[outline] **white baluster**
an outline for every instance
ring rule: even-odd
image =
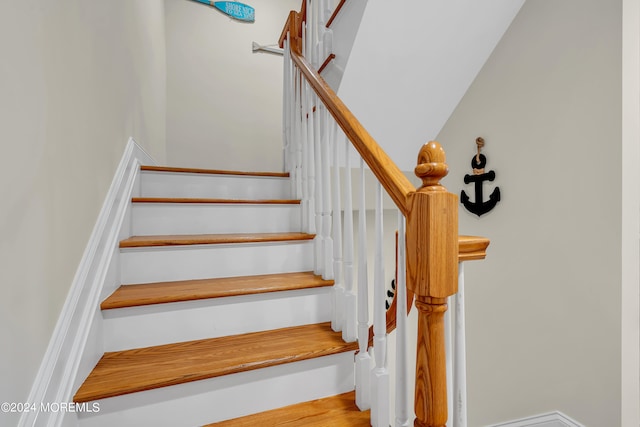
[[[333,54],[333,34],[331,29],[329,29],[325,28],[323,32],[323,47],[324,51],[322,57],[327,58],[332,52]]]
[[[314,123],[313,119],[311,90],[305,80],[304,86],[306,95],[305,106],[303,113],[303,121],[306,125],[306,136],[307,162],[306,166],[308,171],[307,187],[308,195],[308,213],[307,211],[308,221],[307,225],[308,227],[307,232],[311,234],[317,233],[316,222],[316,171],[315,148],[316,142],[314,139]],[[319,273],[314,269],[317,275]]]
[[[323,17],[322,24],[323,28],[325,27],[327,22],[331,16],[332,15],[332,11],[331,9],[329,0],[322,0],[321,5],[321,7],[323,11]]]
[[[396,292],[396,390],[395,410],[396,412],[395,427],[409,427],[411,417],[411,402],[409,402],[409,377],[408,354],[407,308],[406,285],[406,257],[405,234],[405,219],[402,213],[398,210],[398,250]]]
[[[384,273],[383,239],[382,185],[377,182],[376,189],[375,222],[375,243],[374,270],[374,348],[375,367],[372,372],[372,382],[371,419],[373,427],[387,427],[389,423],[389,376],[387,368],[386,316],[385,301],[386,291]]]
[[[452,313],[450,309],[444,312],[444,329],[445,351],[446,382],[447,392],[447,409],[448,417],[446,425],[447,427],[451,427],[455,426],[453,419],[454,403],[453,381],[454,375],[454,354],[453,343],[454,341],[452,323]],[[450,308],[455,297],[451,297],[447,298],[447,303]]]
[[[284,46],[283,53],[283,121],[282,125],[283,151],[283,170],[287,172],[291,172],[290,165],[290,159],[289,152],[290,148],[289,127],[290,126],[289,119],[289,72],[290,64],[288,56],[289,55],[287,38],[285,39],[283,45]]]
[[[345,135],[345,166],[344,185],[345,191],[344,202],[345,204],[344,213],[344,308],[343,339],[348,342],[356,341],[357,337],[357,299],[354,290],[354,267],[353,262],[354,258],[353,231],[352,185],[350,159],[350,143]],[[363,350],[361,345],[361,352],[366,353],[366,343]],[[365,327],[368,320],[368,312],[365,318]],[[364,333],[368,334],[368,326]],[[363,300],[366,302],[366,295]]]
[[[298,87],[299,107],[296,113],[298,117],[299,127],[299,137],[298,137],[300,148],[300,152],[301,184],[300,184],[303,203],[303,213],[307,212],[311,209],[310,204],[310,197],[308,187],[309,174],[310,172],[308,163],[308,141],[307,122],[305,117],[306,111],[306,83],[301,71],[296,67],[297,74],[296,83]],[[305,40],[306,36],[306,23],[302,23],[302,51],[303,57],[305,52],[306,46]],[[309,232],[311,227],[308,221],[303,219],[303,230]]]
[[[317,70],[324,60],[323,55],[322,57],[324,51],[323,46],[323,41],[322,34],[324,27],[322,20],[322,14],[321,5],[319,1],[314,1],[315,5],[315,11],[314,9],[315,18],[314,20],[315,24],[314,39],[315,43],[314,47],[315,60],[314,64],[315,68]]]
[[[302,97],[300,79],[301,77],[300,72],[296,67],[295,71],[294,92],[295,101],[294,108],[294,118],[295,134],[294,141],[296,156],[295,182],[296,186],[295,190],[296,198],[303,200],[303,207],[305,202],[304,189],[304,183],[306,180],[306,176],[303,169],[303,135],[301,111],[302,109]]]
[[[322,219],[324,274],[323,277],[328,280],[334,279],[335,275],[333,267],[333,250],[332,225],[331,186],[331,178],[330,174],[331,160],[331,144],[338,144],[335,140],[335,128],[328,112],[324,105],[320,103],[320,116],[323,123],[321,127],[323,131],[321,164],[322,164]]]
[[[327,58],[333,51],[333,34],[331,29],[326,27],[326,24],[331,17],[333,12],[330,2],[331,1],[325,0],[323,4],[324,18],[322,28],[322,40],[324,52],[323,53],[323,60]]]
[[[301,74],[300,73],[299,90],[298,88],[299,96],[298,118],[299,124],[299,140],[301,155],[301,172],[302,208],[303,216],[302,227],[303,231],[310,233],[312,228],[309,220],[312,200],[309,183],[311,170],[309,158],[309,148],[308,123],[306,117],[307,104],[306,97],[306,84],[301,78]]]
[[[340,195],[339,142],[337,138],[337,126],[336,122],[332,120],[332,129],[333,149],[332,158],[333,167],[332,172],[333,176],[332,183],[332,212],[333,254],[333,270],[334,276],[333,299],[332,329],[335,331],[343,331],[343,340],[345,334],[344,323],[345,297],[344,276],[343,270],[342,231],[342,219]]]
[[[359,351],[356,357],[356,404],[360,410],[365,410],[371,408],[371,391],[370,386],[371,364],[371,357],[368,351],[369,316],[368,311],[368,288],[366,228],[365,185],[364,161],[361,158],[360,165],[360,175],[361,179],[359,215],[358,274],[358,299],[357,303],[358,317],[358,331]]]
[[[453,391],[454,398],[453,425],[456,427],[467,427],[467,401],[466,378],[466,342],[465,309],[465,299],[464,264],[459,262],[458,292],[455,297],[455,347],[454,352],[455,356],[454,363],[454,382]]]
[[[306,7],[306,26],[305,30],[306,36],[306,43],[302,43],[306,46],[306,49],[303,56],[311,63],[313,64],[313,27],[313,5],[311,1],[307,0]]]
[[[283,50],[284,54],[285,84],[284,99],[285,124],[286,152],[287,159],[285,164],[286,170],[290,174],[291,190],[291,195],[295,195],[295,178],[294,174],[295,162],[295,151],[293,138],[294,134],[293,111],[295,103],[294,99],[294,81],[293,64],[290,55],[290,51],[289,34],[284,41],[284,46]]]
[[[291,87],[289,96],[290,102],[289,115],[290,113],[290,142],[292,163],[291,165],[292,171],[290,172],[291,176],[291,193],[294,198],[301,200],[302,198],[302,188],[301,177],[298,170],[299,166],[298,147],[300,142],[299,135],[299,113],[297,101],[297,89],[298,87],[296,83],[298,75],[298,71],[291,62],[291,79],[290,83]]]
[[[315,17],[314,21],[315,29],[314,33],[315,41],[315,58],[316,62],[314,63],[316,70],[324,60],[324,58],[322,57],[324,49],[323,48],[322,37],[324,26],[323,17],[322,2],[320,1],[314,0],[315,6],[314,11]]]
[[[322,166],[321,127],[319,118],[320,116],[320,110],[318,106],[313,113],[313,107],[319,105],[314,93],[312,104],[311,102],[309,109],[309,114],[312,119],[309,123],[313,123],[314,158],[315,178],[315,196],[314,200],[315,206],[315,226],[316,230],[315,245],[315,273],[324,276],[324,236],[322,226],[323,197],[322,196],[322,176],[321,178]]]

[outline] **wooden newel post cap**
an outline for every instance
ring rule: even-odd
[[[458,244],[458,200],[456,195],[448,192],[439,182],[448,172],[445,153],[439,142],[431,141],[421,147],[415,172],[424,185],[411,195],[411,208],[407,218],[407,270],[408,274],[407,287],[419,297],[445,298],[457,292]]]
[[[414,172],[423,182],[422,188],[440,186],[439,181],[448,174],[448,167],[446,163],[446,157],[445,152],[441,145],[435,141],[430,141],[422,146],[418,155],[417,165]]]

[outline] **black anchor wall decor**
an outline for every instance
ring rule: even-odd
[[[484,181],[494,181],[496,176],[494,171],[484,172],[487,159],[480,151],[484,144],[484,140],[481,136],[476,139],[477,149],[477,153],[472,159],[471,163],[473,171],[472,175],[468,174],[464,176],[464,184],[475,183],[475,200],[473,203],[463,189],[461,195],[461,201],[467,210],[476,215],[480,216],[492,210],[500,200],[500,190],[497,186],[488,198],[490,199],[484,202],[483,193],[483,185]]]

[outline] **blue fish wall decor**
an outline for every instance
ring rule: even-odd
[[[240,21],[253,22],[255,21],[255,11],[253,7],[246,5],[242,3],[230,1],[218,1],[213,3],[214,7],[231,17]]]
[[[254,8],[243,3],[232,1],[223,1],[201,0],[195,0],[195,1],[212,6],[229,16],[237,20],[248,22],[255,22],[255,12]]]

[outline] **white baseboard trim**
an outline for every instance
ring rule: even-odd
[[[559,411],[555,411],[550,413],[533,416],[498,424],[494,424],[486,427],[586,427]]]
[[[138,177],[140,164],[156,164],[154,160],[130,137],[115,174],[80,263],[36,377],[27,401],[35,404],[71,402],[74,391],[84,366],[93,366],[102,353],[102,341],[90,337],[90,331],[101,333],[102,328],[100,315],[96,315],[102,290],[106,280],[112,278],[115,265],[119,262],[116,255],[121,230],[128,227],[130,202]],[[61,412],[40,413],[36,412],[26,412],[21,416],[18,426],[23,427],[68,425],[70,420],[64,420],[65,414]]]

